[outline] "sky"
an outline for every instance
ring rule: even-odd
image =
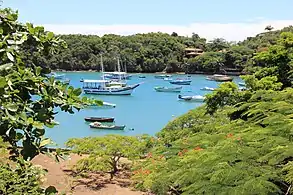
[[[136,0],[44,0],[3,0],[3,7],[10,7],[15,10],[19,11],[21,22],[31,22],[37,25],[41,25],[45,26],[46,30],[52,31],[58,34],[94,34],[101,35],[110,33],[124,35],[139,33],[156,32],[164,32],[169,33],[176,32],[181,35],[190,36],[194,32],[209,40],[216,38],[224,38],[229,41],[240,41],[249,36],[253,36],[264,31],[264,29],[267,25],[271,25],[276,29],[280,29],[286,26],[293,25],[293,0],[206,0],[146,0],[142,1]]]

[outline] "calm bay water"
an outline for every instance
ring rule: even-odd
[[[116,108],[87,108],[72,115],[67,113],[60,112],[56,115],[56,119],[60,124],[52,129],[48,129],[46,135],[50,137],[54,142],[63,147],[65,142],[70,138],[77,138],[89,136],[98,136],[115,133],[123,135],[134,135],[147,134],[154,135],[158,132],[171,120],[201,105],[202,103],[178,101],[178,97],[179,93],[172,93],[156,92],[153,87],[160,86],[171,86],[170,82],[154,78],[154,74],[139,74],[147,77],[145,78],[139,78],[139,75],[133,74],[132,79],[128,81],[129,84],[142,83],[138,88],[136,88],[131,96],[111,96],[87,95],[85,96],[116,104]],[[116,125],[126,125],[125,131],[118,131],[91,129],[84,120],[84,118],[89,116],[104,116],[115,117],[115,121]],[[180,94],[185,95],[204,95],[211,92],[202,91],[199,89],[206,86],[209,87],[217,87],[219,83],[212,81],[205,80],[206,75],[191,75],[192,83],[190,86],[184,86]],[[66,78],[70,78],[70,85],[77,87],[83,86],[79,79],[100,79],[100,73],[94,72],[66,72]],[[186,78],[186,75],[173,75],[173,78]],[[233,82],[237,82],[241,81],[239,77],[235,77]]]

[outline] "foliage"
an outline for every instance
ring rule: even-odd
[[[44,194],[48,195],[50,194],[54,194],[58,191],[53,187],[49,187],[46,191],[40,187],[41,183],[41,179],[44,174],[43,170],[37,167],[33,166],[29,163],[25,162],[21,166],[17,163],[15,168],[8,164],[4,164],[0,165],[0,194],[6,195],[11,194],[22,194],[26,195],[31,194],[37,194],[35,195],[41,194],[39,195]]]
[[[289,186],[284,179],[282,167],[290,160],[293,154],[290,148],[292,147],[291,136],[291,122],[287,120],[291,117],[292,109],[292,100],[288,97],[292,96],[292,90],[284,92],[259,92],[258,95],[253,95],[249,101],[240,106],[236,109],[227,107],[222,110],[217,111],[212,118],[204,114],[205,112],[204,108],[194,110],[174,121],[169,125],[158,136],[170,147],[164,147],[164,143],[160,146],[154,147],[152,151],[152,157],[138,165],[133,178],[137,183],[137,187],[144,189],[150,189],[157,194],[165,194],[169,191],[174,191],[178,194],[255,194],[256,191],[259,194],[280,194],[286,192]],[[229,120],[230,115],[234,113],[234,120]],[[264,114],[268,118],[263,118],[260,114]],[[235,117],[236,112],[238,117]]]
[[[224,58],[224,54],[217,52],[207,52],[203,54],[194,58],[192,58],[187,61],[188,65],[187,70],[188,68],[188,72],[194,72],[203,70],[206,72],[211,72],[209,73],[217,72],[221,71],[219,70],[225,65],[223,64],[225,60]]]
[[[23,62],[19,50],[22,47],[30,47],[40,52],[44,55],[56,52],[60,47],[63,48],[64,42],[58,38],[55,38],[53,33],[44,31],[43,27],[34,27],[30,24],[23,25],[17,22],[17,13],[5,8],[0,13],[2,22],[0,26],[1,38],[1,47],[0,56],[1,60],[0,73],[0,131],[0,135],[4,140],[9,142],[12,146],[11,150],[15,156],[19,155],[17,147],[17,143],[21,143],[23,147],[20,154],[26,159],[31,159],[39,153],[46,151],[44,147],[52,142],[48,139],[43,137],[45,133],[45,127],[52,127],[55,125],[54,118],[57,106],[66,112],[73,113],[74,109],[79,110],[87,100],[87,98],[80,99],[81,89],[75,89],[45,76],[49,71],[33,65],[27,67]]]
[[[254,194],[292,194],[292,179],[293,171],[292,165],[293,153],[291,149],[293,145],[292,140],[293,92],[290,82],[292,53],[292,33],[282,33],[279,40],[267,50],[256,55],[254,59],[257,66],[253,68],[253,74],[241,77],[245,80],[247,90],[241,91],[239,90],[236,84],[229,82],[222,84],[212,93],[206,96],[205,105],[186,114],[171,122],[158,134],[158,139],[162,141],[152,148],[150,157],[138,163],[135,167],[133,178],[138,189],[150,190],[156,194]]]
[[[69,147],[71,147],[73,152],[81,154],[88,154],[89,156],[84,158],[78,162],[76,166],[76,170],[80,172],[101,171],[110,173],[112,179],[114,175],[118,172],[119,165],[121,158],[126,158],[129,160],[137,158],[144,154],[143,152],[147,146],[146,137],[135,137],[116,135],[107,135],[103,137],[99,137],[77,138],[71,139],[65,144]]]

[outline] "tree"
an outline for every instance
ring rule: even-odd
[[[275,28],[270,25],[266,26],[265,29],[266,31],[270,31],[274,29]]]
[[[171,36],[176,37],[178,37],[178,34],[175,32],[174,31],[171,35]]]
[[[46,76],[51,70],[34,65],[34,59],[28,64],[24,63],[23,59],[24,55],[23,50],[27,49],[26,55],[34,55],[36,52],[42,56],[53,55],[66,46],[65,42],[51,32],[45,31],[43,27],[34,27],[31,23],[24,24],[17,22],[18,14],[10,9],[1,9],[0,12],[0,57],[1,61],[0,68],[0,135],[3,140],[8,146],[1,147],[8,147],[9,151],[6,155],[15,162],[8,161],[9,165],[1,164],[0,169],[1,178],[0,185],[0,194],[50,194],[57,190],[53,187],[47,188],[46,191],[40,187],[39,175],[29,161],[40,153],[44,153],[48,152],[46,146],[53,142],[49,139],[44,137],[45,133],[45,127],[52,127],[57,124],[54,120],[56,113],[56,108],[60,108],[63,111],[71,113],[82,108],[84,104],[96,103],[100,104],[100,101],[91,101],[86,98],[80,99],[81,89],[76,89]],[[56,158],[61,154],[58,148]],[[21,145],[21,149],[17,148]]]
[[[119,170],[119,164],[122,157],[131,160],[140,157],[143,153],[144,149],[146,146],[144,140],[140,138],[127,136],[115,135],[107,135],[103,137],[92,137],[77,139],[70,139],[66,144],[67,146],[72,148],[74,153],[85,154],[89,154],[89,157],[84,158],[77,163],[76,169],[81,172],[98,171],[104,171],[110,174],[111,180]]]

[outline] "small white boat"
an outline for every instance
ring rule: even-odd
[[[164,78],[164,81],[172,81],[174,79],[170,78]]]
[[[178,79],[170,81],[171,84],[182,85],[190,85],[192,81],[188,79]]]
[[[186,96],[178,95],[179,100],[189,101],[198,102],[203,102],[205,98],[206,97],[198,95],[192,96]]]
[[[216,89],[214,88],[208,87],[204,87],[199,90],[208,91],[214,91]]]
[[[217,74],[215,74],[211,76],[208,76],[207,75],[206,80],[208,80],[219,82],[226,82],[233,81],[233,78],[225,75]]]
[[[153,77],[160,79],[169,78],[173,76],[171,75],[161,74],[163,75],[156,75]]]
[[[111,130],[124,130],[125,126],[126,125],[121,126],[113,125],[105,125],[99,122],[92,122],[94,123],[90,123],[89,126],[92,128],[100,129]]]
[[[181,92],[182,88],[181,86],[179,87],[155,87],[154,89],[158,92]]]

